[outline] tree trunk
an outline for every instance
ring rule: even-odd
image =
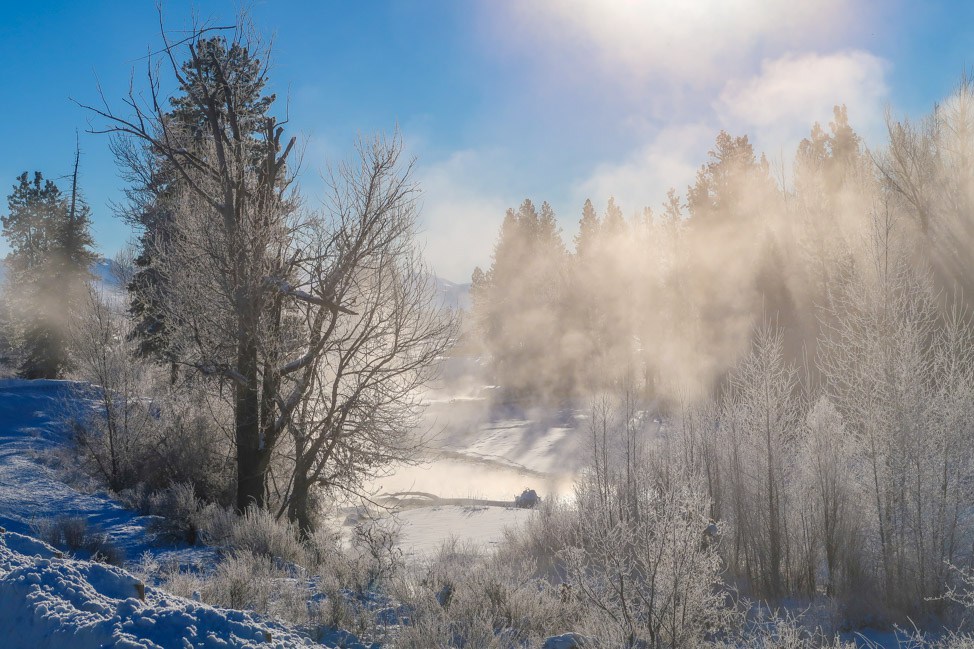
[[[288,507],[288,519],[297,525],[303,537],[309,535],[314,532],[314,525],[312,519],[310,492],[311,483],[307,478],[309,472],[307,467],[299,466],[294,476],[294,481]]]
[[[241,513],[250,505],[264,507],[264,473],[261,469],[261,447],[259,413],[259,401],[257,369],[257,352],[255,344],[249,340],[243,340],[239,348],[238,355],[238,368],[246,382],[235,385],[235,428],[237,463],[237,508]]]

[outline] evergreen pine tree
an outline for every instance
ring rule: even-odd
[[[580,259],[590,255],[601,224],[594,207],[590,199],[586,199],[583,208],[582,215],[579,221],[579,230],[574,239],[576,257]]]
[[[70,197],[63,196],[57,186],[37,171],[30,180],[27,171],[18,177],[18,183],[8,198],[8,214],[1,217],[3,234],[12,249],[7,257],[8,285],[16,303],[14,311],[21,340],[21,361],[19,372],[24,378],[59,378],[71,364],[65,330],[81,286],[88,277],[88,267],[94,258],[90,233],[90,210],[80,196],[77,179],[79,156],[76,156]]]
[[[200,109],[201,102],[192,98],[207,95],[218,97],[217,105],[224,107],[221,114],[217,115],[217,123],[238,129],[245,139],[251,141],[252,163],[255,170],[263,157],[262,142],[256,136],[276,96],[263,94],[267,79],[265,65],[245,47],[235,42],[229,45],[223,36],[200,40],[195,46],[200,56],[183,63],[179,93],[171,99],[170,126],[191,142],[201,143],[208,140],[211,116]],[[140,230],[138,253],[135,260],[136,272],[128,287],[130,294],[130,311],[135,320],[133,335],[139,342],[137,350],[140,355],[164,362],[173,362],[179,358],[178,344],[167,327],[160,302],[167,298],[166,280],[153,265],[154,256],[165,249],[170,237],[173,203],[178,197],[182,180],[165,157],[160,155],[153,164],[154,172],[147,177],[138,178],[136,186],[128,192],[130,204],[125,217]],[[234,120],[227,119],[226,98],[221,96],[224,86],[218,74],[228,74],[228,85],[234,89]]]
[[[610,197],[608,202],[605,216],[602,223],[602,230],[605,238],[609,239],[617,237],[622,234],[625,230],[626,225],[621,208],[616,203],[614,197]]]
[[[507,210],[494,251],[491,268],[485,273],[476,271],[473,292],[475,313],[496,380],[503,386],[508,396],[548,397],[568,389],[567,374],[559,371],[560,355],[553,352],[559,345],[565,329],[561,311],[564,304],[564,276],[566,252],[554,211],[548,203],[543,203],[539,212],[530,200],[525,200],[517,210]]]
[[[774,193],[774,185],[767,160],[762,156],[757,158],[747,136],[734,137],[721,130],[716,139],[714,149],[708,152],[711,159],[697,171],[696,183],[688,189],[687,206],[691,215],[699,224],[704,219],[719,217],[723,219],[740,220],[752,216],[767,193]]]

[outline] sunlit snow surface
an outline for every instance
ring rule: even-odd
[[[4,530],[0,535],[0,647],[15,649],[122,647],[126,648],[318,646],[276,624],[258,619],[249,613],[218,609],[163,593],[151,586],[145,587],[143,602],[135,585],[139,580],[124,570],[77,558],[67,557],[29,536],[33,520],[64,515],[81,517],[109,533],[129,559],[138,559],[143,552],[182,564],[213,562],[213,551],[197,547],[158,547],[149,543],[145,530],[147,519],[124,509],[105,495],[84,494],[59,480],[55,472],[33,459],[44,450],[66,442],[66,430],[57,417],[69,407],[87,407],[75,384],[64,381],[35,381],[5,380],[0,381],[0,525]]]
[[[222,648],[319,646],[279,625],[259,619],[246,612],[220,609],[170,595],[151,587],[142,587],[138,579],[121,569],[89,561],[63,558],[50,547],[33,539],[12,532],[0,533],[0,644],[11,649],[35,649],[56,648],[91,649],[110,647],[155,649],[177,647]]]
[[[66,381],[28,380],[0,380],[0,527],[23,534],[31,534],[31,523],[36,520],[61,516],[83,517],[88,523],[110,533],[115,544],[121,548],[128,560],[138,560],[143,553],[148,552],[161,560],[175,559],[178,563],[187,564],[205,561],[212,552],[204,548],[178,547],[161,548],[150,543],[146,534],[148,519],[122,507],[106,495],[84,493],[64,483],[53,470],[39,463],[35,458],[55,445],[67,443],[68,430],[58,416],[69,408],[88,407],[77,384]]]

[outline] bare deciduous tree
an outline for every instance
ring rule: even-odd
[[[315,486],[355,491],[366,478],[395,461],[408,460],[422,440],[411,434],[418,424],[421,388],[435,375],[437,362],[456,336],[457,318],[453,312],[441,309],[435,302],[433,277],[423,263],[415,242],[415,187],[397,172],[399,144],[378,139],[360,144],[358,161],[341,166],[331,177],[330,219],[318,221],[309,241],[328,244],[319,254],[334,259],[342,279],[333,288],[336,301],[354,305],[357,312],[334,324],[317,357],[309,361],[312,387],[289,426],[293,447],[293,478],[283,495],[281,508],[307,532],[313,525],[310,495]],[[299,318],[306,320],[314,314],[304,303]]]
[[[336,408],[335,395],[319,395],[327,368],[340,360],[354,322],[374,323],[388,305],[357,289],[377,273],[400,269],[412,228],[416,188],[409,178],[410,165],[400,164],[401,141],[377,139],[360,147],[359,173],[344,173],[324,216],[302,210],[294,183],[296,167],[290,164],[295,139],[285,139],[283,125],[273,117],[263,117],[257,126],[241,124],[239,88],[216,47],[200,46],[209,30],[197,26],[180,44],[166,41],[160,57],[186,95],[182,104],[205,116],[203,133],[167,116],[155,61],[150,56],[147,99],[131,91],[126,102],[132,114],[124,117],[106,106],[91,109],[108,122],[102,132],[114,134],[123,159],[138,177],[150,175],[152,161],[162,157],[179,179],[171,198],[175,212],[164,249],[158,250],[153,262],[168,292],[160,299],[167,324],[178,338],[179,362],[232,388],[237,477],[237,508],[266,504],[266,475],[279,442],[310,399]],[[224,49],[260,53],[266,75],[269,52],[248,28],[234,28]],[[371,355],[398,331],[372,328],[344,356]],[[412,280],[404,274],[382,284],[390,299]],[[395,383],[400,378],[379,373],[373,381]],[[177,60],[177,47],[186,49],[186,62]],[[366,299],[359,307],[349,302]]]

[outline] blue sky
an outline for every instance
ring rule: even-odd
[[[322,189],[317,171],[348,154],[357,135],[400,128],[424,189],[423,224],[428,257],[442,276],[464,282],[475,264],[486,264],[504,209],[528,197],[552,202],[569,239],[586,196],[601,206],[613,194],[628,212],[659,204],[668,186],[684,190],[720,129],[749,134],[759,148],[789,168],[794,146],[814,121],[828,122],[833,103],[848,103],[852,122],[874,147],[882,144],[883,111],[920,116],[948,94],[965,66],[974,66],[974,3],[847,2],[840,0],[408,0],[369,2],[274,0],[249,5],[260,31],[275,39],[272,89],[288,101],[291,127],[305,145],[302,183],[313,207]],[[4,105],[0,128],[0,188],[7,190],[21,171],[37,169],[56,179],[69,171],[77,129],[81,140],[83,186],[93,209],[96,241],[105,255],[115,252],[132,235],[110,210],[124,188],[104,136],[85,134],[92,116],[70,101],[97,102],[99,83],[110,103],[118,107],[133,73],[136,86],[143,84],[146,52],[160,43],[155,5],[150,0],[26,3],[0,0],[0,104]],[[239,3],[210,1],[191,3],[167,2],[163,9],[169,29],[185,29],[194,11],[203,19],[224,25],[234,21]]]

